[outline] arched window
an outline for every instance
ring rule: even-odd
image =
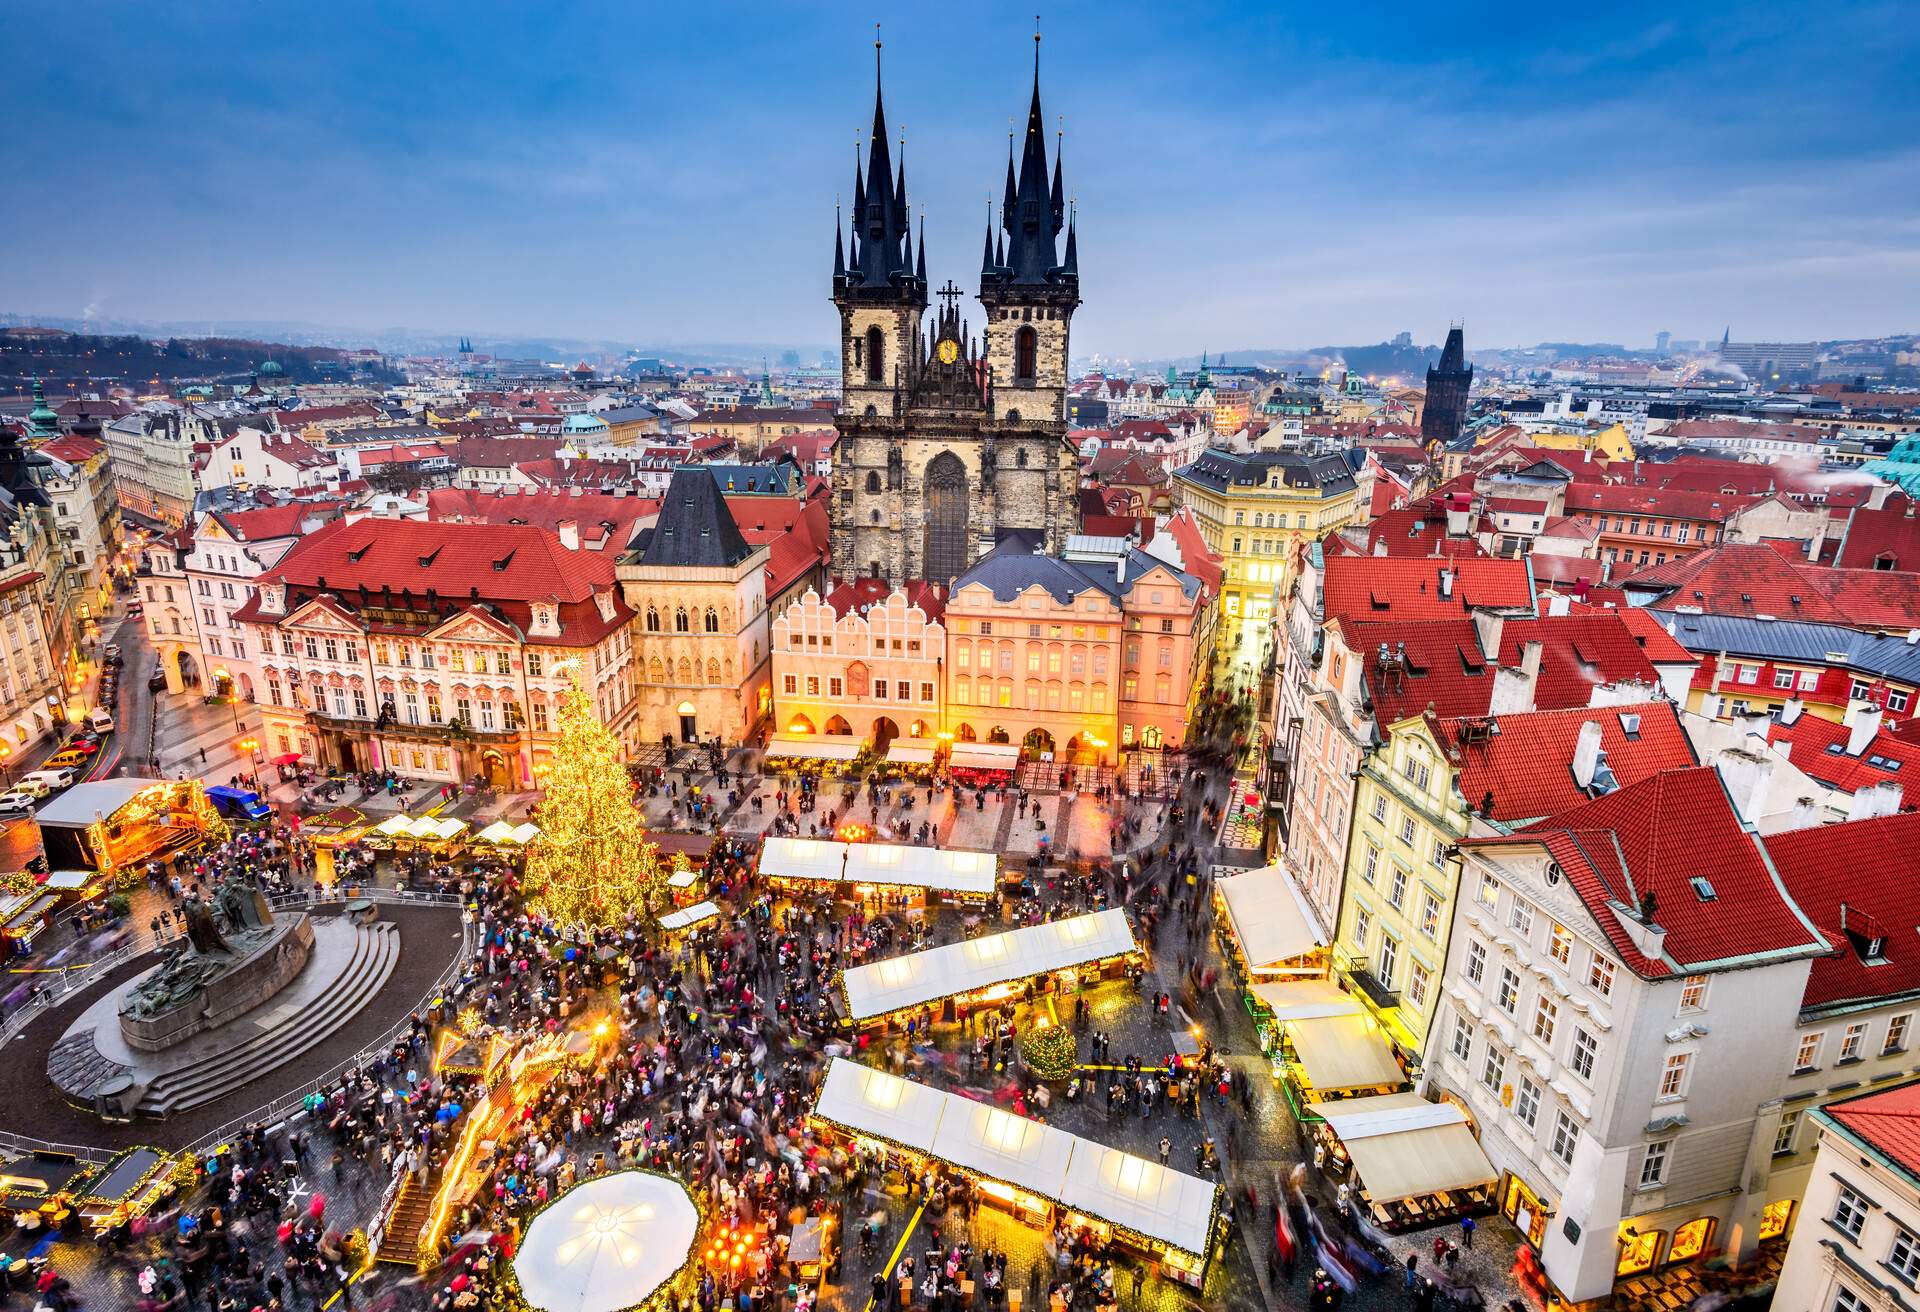
[[[678,661],[677,671],[679,683],[684,686],[691,684],[693,676],[691,666],[687,658],[683,657]]]
[[[646,614],[646,631],[651,632],[660,632],[660,621],[658,613],[653,607],[649,607]]]
[[[721,668],[718,659],[709,659],[707,666],[707,682],[711,685],[719,685],[721,681]]]
[[[690,631],[689,617],[687,611],[683,608],[677,608],[675,614],[675,632],[685,633]]]
[[[879,473],[871,470],[866,476],[866,492],[871,493],[878,493],[882,491],[882,485]]]
[[[710,607],[705,610],[703,619],[704,631],[708,633],[719,633],[719,622],[717,612]]]
[[[869,383],[879,383],[884,381],[884,336],[878,325],[868,328],[866,335],[866,378]]]
[[[1022,327],[1015,334],[1014,369],[1015,383],[1031,383],[1035,381],[1037,370],[1037,333],[1032,327]]]

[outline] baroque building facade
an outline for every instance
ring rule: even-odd
[[[949,280],[929,329],[925,238],[915,253],[903,162],[892,159],[879,85],[865,172],[856,166],[850,233],[836,232],[832,293],[840,314],[843,385],[833,460],[832,557],[841,576],[879,577],[898,587],[919,579],[945,587],[1010,533],[1026,537],[1047,552],[1058,552],[1077,526],[1077,458],[1066,436],[1065,404],[1071,315],[1080,303],[1076,236],[1069,217],[1057,152],[1050,181],[1039,92],[1036,48],[1035,80],[1018,170],[1010,152],[998,233],[988,228],[978,293],[987,318],[977,338],[958,308],[962,291]]]

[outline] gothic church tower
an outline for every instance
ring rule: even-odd
[[[1036,50],[1035,80],[1018,172],[1010,155],[997,237],[990,229],[982,262],[980,295],[987,323],[977,339],[959,312],[960,289],[950,282],[940,292],[943,304],[931,325],[924,323],[928,299],[924,234],[916,257],[908,217],[903,163],[891,161],[879,91],[865,175],[856,170],[851,246],[836,231],[832,298],[841,315],[843,391],[833,463],[831,520],[833,569],[838,576],[876,575],[898,585],[917,578],[946,584],[1010,533],[1019,533],[1049,552],[1059,551],[1077,527],[1078,460],[1066,438],[1065,408],[1070,316],[1079,303],[1076,236],[1067,214],[1059,158],[1049,179]]]

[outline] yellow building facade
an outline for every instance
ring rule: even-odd
[[[1425,717],[1413,717],[1388,726],[1386,742],[1365,757],[1358,777],[1332,966],[1407,1059],[1419,1063],[1436,1009],[1458,887],[1458,861],[1451,850],[1468,832],[1469,818],[1452,770]]]
[[[1211,447],[1199,459],[1173,473],[1175,502],[1191,510],[1208,547],[1224,559],[1219,621],[1215,627],[1216,651],[1233,663],[1251,663],[1257,670],[1270,646],[1273,626],[1292,583],[1303,547],[1362,518],[1357,482],[1342,457],[1273,450],[1233,452]]]

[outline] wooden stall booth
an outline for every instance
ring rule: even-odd
[[[1475,1139],[1464,1110],[1453,1102],[1429,1102],[1414,1093],[1398,1093],[1308,1105],[1319,1121],[1315,1138],[1327,1147],[1329,1167],[1337,1175],[1351,1174],[1357,1201],[1380,1227],[1396,1232],[1444,1223],[1457,1223],[1463,1215],[1483,1215],[1493,1210],[1499,1177]]]

